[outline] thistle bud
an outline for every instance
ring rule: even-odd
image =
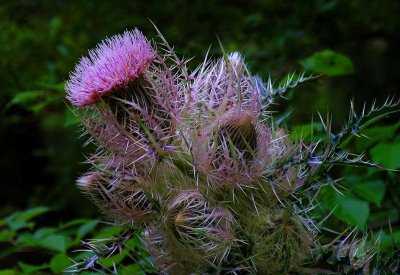
[[[254,229],[251,236],[255,236],[254,257],[254,262],[259,273],[264,274],[280,274],[285,273],[291,270],[295,270],[304,259],[310,256],[311,250],[311,246],[313,239],[312,231],[307,228],[299,217],[283,209],[270,209],[268,214],[264,213],[253,217],[253,224],[259,224]],[[267,215],[268,219],[266,221],[263,215]]]
[[[193,83],[193,89],[195,91],[195,100],[196,104],[192,111],[192,115],[200,117],[203,122],[207,124],[216,117],[234,108],[238,111],[241,110],[259,113],[259,95],[257,90],[253,83],[252,78],[247,73],[244,60],[239,53],[234,53],[227,56],[227,59],[222,58],[215,63],[210,63],[200,70]]]
[[[137,226],[141,225],[151,220],[153,210],[147,196],[144,191],[140,188],[136,182],[132,181],[129,182],[121,180],[121,177],[115,177],[96,171],[87,174],[77,180],[78,186],[82,189],[84,193],[88,195],[107,217],[120,224],[129,224]]]
[[[232,215],[228,210],[221,207],[212,207],[198,191],[183,191],[171,199],[166,207],[165,214],[165,225],[167,237],[167,241],[170,246],[169,250],[179,262],[185,261],[199,264],[200,266],[206,264],[205,259],[218,263],[227,257],[231,248],[235,243],[233,228],[235,223]]]
[[[214,123],[205,129],[199,131],[200,135],[194,136],[195,140],[193,150],[196,166],[208,178],[208,182],[214,185],[221,186],[242,187],[250,184],[260,178],[262,174],[263,167],[268,156],[268,152],[269,134],[267,129],[257,121],[257,118],[251,112],[234,112],[232,111],[220,116]]]

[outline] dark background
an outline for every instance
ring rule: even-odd
[[[319,51],[329,49],[347,55],[354,63],[355,73],[347,76],[327,77],[305,84],[293,94],[289,104],[294,111],[287,124],[308,123],[318,110],[324,115],[328,109],[334,120],[334,129],[338,129],[347,117],[352,98],[359,110],[365,101],[371,104],[375,98],[380,104],[390,95],[399,95],[400,63],[400,2],[396,0],[278,1],[193,1],[175,0],[163,1],[27,1],[16,0],[12,1],[0,1],[0,69],[0,217],[36,205],[48,205],[57,210],[51,219],[64,220],[77,217],[97,217],[97,210],[75,187],[75,179],[87,168],[83,162],[92,148],[80,148],[86,139],[80,137],[80,127],[68,111],[63,84],[79,59],[104,38],[137,27],[149,38],[156,39],[156,32],[150,20],[157,26],[180,56],[195,57],[190,63],[193,69],[201,61],[210,46],[210,54],[218,57],[221,53],[218,43],[217,36],[227,51],[239,51],[244,54],[252,72],[266,79],[269,75],[274,79],[279,79],[289,72],[302,70],[299,61]],[[398,117],[394,116],[383,123],[397,122]],[[287,107],[289,103],[283,103],[282,107]]]

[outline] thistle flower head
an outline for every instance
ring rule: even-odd
[[[95,104],[99,102],[101,97],[119,88],[127,85],[142,75],[146,70],[155,57],[155,52],[149,42],[138,29],[131,31],[127,31],[121,35],[116,35],[107,39],[89,52],[89,57],[83,57],[78,64],[66,84],[67,96],[68,100],[75,106],[85,106]]]
[[[131,186],[127,186],[124,188],[117,188],[119,189],[111,194],[110,193],[108,205],[104,206],[104,213],[114,220],[121,224],[128,224],[132,225],[137,226],[143,225],[148,222],[152,219],[153,213],[152,205],[149,200],[146,194],[142,188]]]
[[[114,177],[98,171],[94,171],[86,174],[77,180],[78,187],[91,198],[96,205],[100,208],[105,215],[120,224],[130,224],[138,226],[150,220],[152,212],[152,206],[149,201],[147,196],[142,188],[138,187],[137,183],[132,180],[130,181],[123,180],[121,176]]]
[[[97,181],[101,176],[101,174],[100,173],[96,171],[97,172],[91,172],[86,174],[82,176],[76,180],[77,186],[83,190],[83,191],[87,190],[91,190],[92,188],[96,188]]]
[[[203,257],[215,261],[224,259],[228,254],[235,241],[233,234],[234,217],[228,210],[221,207],[211,207],[200,192],[194,191],[184,191],[179,194],[170,201],[167,206],[165,216],[167,237],[169,244],[175,247],[174,250],[183,250],[183,254],[178,257],[185,257],[185,249],[191,250],[198,254],[195,258]],[[189,262],[195,259],[188,258]]]
[[[196,166],[203,174],[207,176],[209,183],[215,183],[219,186],[230,186],[234,187],[241,186],[245,186],[258,179],[262,176],[262,171],[269,156],[268,150],[269,138],[269,132],[258,120],[255,114],[248,111],[237,111],[234,109],[218,117],[215,122],[204,129],[200,129],[196,135],[194,135],[193,153]]]
[[[287,272],[297,266],[302,260],[308,256],[311,251],[312,237],[311,231],[306,228],[299,216],[294,215],[283,209],[271,209],[269,213],[265,213],[253,216],[256,225],[253,229],[252,236],[255,236],[254,257],[254,263],[260,273],[265,274],[278,274]]]
[[[205,61],[203,67],[199,70],[193,83],[193,89],[195,92],[195,101],[197,105],[193,110],[197,116],[201,117],[206,124],[215,117],[226,112],[233,108],[239,110],[250,111],[259,114],[259,94],[253,83],[251,76],[249,76],[243,58],[240,54],[236,52],[228,55],[224,58],[219,59],[217,62],[209,62]]]

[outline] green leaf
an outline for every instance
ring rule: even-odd
[[[75,219],[70,221],[69,221],[63,224],[59,225],[58,229],[61,230],[71,227],[74,227],[79,225],[79,226],[86,223],[87,222],[91,220],[85,219]]]
[[[50,210],[48,207],[39,206],[41,207],[37,207],[21,212],[17,212],[12,214],[4,219],[5,223],[13,230],[18,230],[24,228],[30,228],[34,226],[34,223],[28,221]]]
[[[34,241],[38,241],[42,239],[47,236],[54,234],[56,230],[57,229],[53,228],[47,227],[49,228],[44,227],[43,228],[39,228],[33,235],[32,237]]]
[[[58,104],[61,100],[60,94],[57,94],[52,91],[46,90],[32,90],[17,92],[7,106],[8,107],[15,105],[20,105],[31,111],[36,114],[42,111],[47,107],[52,104]],[[53,86],[56,87],[58,86]]]
[[[370,152],[371,152],[372,159],[380,165],[386,168],[392,169],[396,169],[400,168],[400,142],[395,144],[387,143],[381,143],[373,147]]]
[[[64,115],[65,119],[64,126],[65,128],[69,127],[73,125],[77,125],[79,122],[78,118],[77,117],[70,109],[66,109]]]
[[[329,186],[325,186],[320,190],[319,198],[321,202],[329,211],[333,211],[333,215],[338,219],[342,221],[358,227],[364,231],[366,223],[369,215],[369,207],[368,203],[362,200],[355,198],[349,194],[343,195],[336,191],[333,187]]]
[[[43,91],[24,91],[16,94],[15,95],[12,99],[11,102],[11,104],[18,104],[25,105],[31,102],[39,99],[43,97]]]
[[[23,246],[30,246],[34,244],[34,242],[33,238],[32,233],[28,232],[24,232],[24,233],[18,235],[17,241],[16,241],[18,245]]]
[[[146,274],[138,264],[132,264],[127,266],[122,269],[121,270],[121,274],[124,275],[136,274],[139,275],[144,275]]]
[[[2,230],[4,231],[0,231],[0,242],[9,241],[11,241],[16,234],[17,233],[13,230]]]
[[[20,212],[16,215],[16,219],[22,221],[28,221],[40,215],[49,211],[50,209],[47,207],[41,206],[39,207],[31,208],[31,209],[21,212]]]
[[[44,248],[55,251],[64,253],[68,249],[72,242],[71,238],[63,235],[59,235],[55,234],[56,235],[52,235],[48,236],[37,242],[38,245]]]
[[[9,269],[3,269],[5,270],[0,270],[0,275],[17,275],[21,274],[21,273],[15,270]]]
[[[33,224],[35,223],[22,221],[14,220],[10,220],[8,223],[8,225],[11,229],[16,231],[20,229],[27,228],[31,228],[35,225]]]
[[[363,130],[361,133],[369,138],[363,137],[357,138],[355,144],[358,151],[360,152],[364,151],[370,146],[377,142],[381,141],[386,141],[393,137],[395,134],[396,130],[400,127],[400,123],[398,123],[394,125],[382,126],[377,126]]]
[[[18,262],[19,267],[21,268],[24,274],[31,274],[37,271],[42,270],[47,268],[49,267],[45,264],[41,265],[32,265],[24,263],[20,261],[21,262]]]
[[[108,226],[101,228],[101,231],[94,235],[93,239],[103,239],[110,238],[117,235],[118,234],[120,233],[125,229],[121,226]]]
[[[354,73],[354,67],[352,61],[346,56],[340,53],[335,52],[328,49],[323,51],[315,53],[315,54],[301,61],[300,62],[305,71],[315,73],[320,73],[325,74],[331,76],[335,76],[346,75]]]
[[[371,181],[356,183],[358,184],[351,185],[352,190],[359,196],[364,199],[377,205],[378,206],[380,206],[386,190],[384,182],[381,180],[369,180]]]
[[[99,222],[100,221],[94,220],[92,221],[90,221],[84,224],[78,228],[77,233],[76,235],[78,239],[82,239],[85,236],[95,228]]]
[[[28,221],[50,210],[48,207],[37,207],[21,212],[17,212],[5,218],[5,221],[10,228],[14,230],[18,230],[24,228],[33,226],[33,223],[28,223]]]
[[[312,138],[323,138],[324,136],[323,132],[324,134],[322,123],[316,122],[313,123],[301,125],[297,125],[293,126],[291,132],[289,136],[289,139],[293,141],[300,139],[298,138],[303,138],[304,140],[309,142],[312,141]]]
[[[393,232],[393,234],[386,233],[382,231],[380,234],[380,249],[383,250],[387,250],[391,248],[392,248],[393,245],[399,245],[400,243],[400,231],[397,231]]]
[[[64,254],[61,253],[54,256],[52,258],[49,264],[49,266],[52,272],[55,273],[61,273],[67,268],[73,264],[73,261]]]
[[[65,85],[63,82],[57,83],[53,83],[51,79],[42,79],[42,80],[37,82],[37,85],[48,93],[48,90],[52,90],[56,91],[60,94],[64,93]]]
[[[372,213],[371,214],[368,219],[369,222],[384,222],[389,221],[393,223],[396,223],[399,219],[399,212],[397,209],[391,208],[393,209],[384,209],[380,211],[375,211]]]
[[[105,258],[100,258],[98,262],[103,266],[108,268],[113,267],[113,266],[118,264],[123,261],[123,260],[127,255],[128,253],[124,251],[124,252],[116,254],[112,256]]]

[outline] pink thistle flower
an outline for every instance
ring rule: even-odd
[[[66,83],[67,98],[74,106],[85,106],[95,104],[99,102],[101,97],[129,84],[131,82],[143,75],[150,64],[155,59],[156,54],[150,43],[138,29],[131,31],[127,31],[120,35],[112,36],[101,43],[93,50],[89,51],[89,57],[83,57]]]

